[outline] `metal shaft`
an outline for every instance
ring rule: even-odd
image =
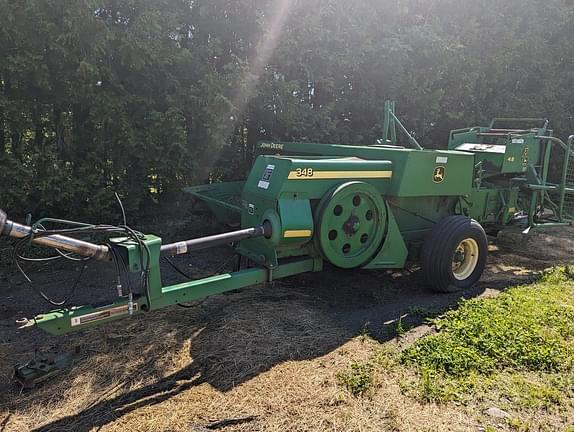
[[[174,243],[161,246],[161,256],[173,256],[226,244],[246,239],[260,237],[264,236],[269,237],[271,234],[271,229],[270,224],[265,224],[259,227],[251,228],[215,235]]]
[[[33,238],[32,243],[74,253],[86,257],[91,257],[97,260],[106,261],[111,259],[108,246],[104,245],[98,245],[66,236],[55,234],[53,235],[41,236]],[[23,238],[32,234],[32,227],[16,223],[5,218],[2,223],[2,216],[0,213],[0,234],[9,236],[15,238]]]
[[[161,256],[173,256],[251,238],[261,237],[264,236],[269,238],[271,235],[271,223],[265,222],[262,226],[251,228],[174,243],[161,246]],[[105,245],[98,245],[62,235],[54,234],[50,235],[34,237],[32,241],[35,244],[49,247],[104,261],[111,260],[109,247]],[[15,238],[23,238],[32,234],[32,227],[24,225],[8,220],[5,213],[0,209],[0,235],[6,235]]]

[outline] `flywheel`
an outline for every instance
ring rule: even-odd
[[[324,196],[318,207],[317,217],[316,238],[319,247],[325,259],[337,267],[346,268],[355,268],[367,263],[380,248],[385,233],[387,220],[386,206],[382,197],[374,187],[364,182],[349,182],[340,185]]]

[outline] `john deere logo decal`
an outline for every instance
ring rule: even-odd
[[[434,169],[433,178],[433,182],[437,183],[441,183],[445,178],[446,168],[443,166],[438,166]]]

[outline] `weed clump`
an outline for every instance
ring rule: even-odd
[[[337,380],[338,384],[345,387],[355,396],[361,396],[365,394],[375,386],[375,379],[374,375],[375,371],[375,366],[369,362],[362,363],[356,362],[351,364],[349,370],[340,372],[337,375]]]

